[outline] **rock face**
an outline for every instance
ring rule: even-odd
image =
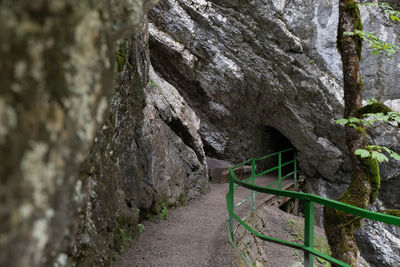
[[[128,0],[94,1],[45,1],[7,0],[0,3],[0,34],[2,38],[0,49],[0,174],[1,180],[0,237],[0,266],[67,266],[69,256],[73,256],[75,263],[90,264],[81,266],[107,266],[113,257],[106,258],[116,246],[127,243],[127,229],[136,228],[140,210],[157,210],[157,206],[176,204],[207,190],[207,174],[201,140],[198,135],[199,119],[171,86],[153,74],[154,84],[149,87],[149,64],[147,48],[147,29],[142,30],[135,38],[135,33],[142,29],[146,13],[157,1]],[[114,84],[118,86],[117,93],[112,100],[113,111],[100,133],[97,133],[109,108],[109,102],[115,91]],[[123,37],[129,38],[120,45],[123,49],[117,52],[116,41]],[[78,242],[71,252],[79,220]],[[89,159],[88,152],[95,137],[96,141]]]
[[[201,119],[200,132],[207,155],[238,161],[277,150],[284,145],[273,143],[277,138],[273,131],[278,131],[299,151],[299,166],[308,176],[317,194],[333,198],[343,193],[350,171],[342,128],[333,121],[342,116],[343,106],[341,82],[342,78],[340,57],[336,49],[336,32],[338,17],[336,0],[320,1],[280,0],[272,1],[180,0],[162,0],[150,13],[150,44],[152,64],[158,73],[177,88]],[[364,49],[362,67],[365,89],[364,98],[374,97],[383,102],[388,100],[394,107],[400,98],[397,78],[399,74],[398,55],[390,62],[384,56],[373,57],[368,49]],[[386,40],[393,43],[398,42],[399,27],[393,28],[391,23],[383,18],[383,12],[367,7],[361,7],[365,31],[378,32]],[[390,168],[399,166],[393,162],[391,166],[384,164],[382,168],[382,191],[381,196],[388,208],[398,205],[388,200],[398,193],[389,185],[398,184],[400,177]],[[400,151],[397,145],[399,138],[389,126],[378,134],[372,133],[372,142],[389,144],[394,150]]]
[[[363,227],[361,231],[356,231],[356,233],[360,250],[365,252],[370,251],[374,251],[374,253],[364,253],[365,257],[370,263],[371,267],[388,266],[397,266],[399,262],[400,248],[400,227],[390,226],[383,223],[366,220],[363,223]],[[378,200],[374,205],[373,210],[380,210],[385,209],[385,206]],[[385,239],[385,243],[381,241]]]
[[[152,21],[150,43],[152,59],[155,69],[176,86],[201,118],[201,133],[207,153],[236,160],[245,159],[251,155],[269,152],[266,144],[262,144],[263,136],[268,134],[270,130],[269,126],[279,130],[300,152],[302,168],[312,177],[318,172],[332,180],[341,179],[340,170],[343,163],[343,145],[340,141],[343,137],[339,127],[334,124],[334,118],[339,118],[342,108],[341,89],[335,78],[316,64],[309,63],[312,58],[303,50],[311,50],[314,43],[302,43],[300,37],[309,36],[314,29],[310,26],[304,27],[298,33],[304,35],[299,37],[293,34],[296,30],[287,30],[297,26],[285,19],[284,15],[291,12],[290,19],[308,20],[312,18],[314,7],[298,3],[292,3],[285,6],[276,6],[271,2],[253,1],[247,4],[229,4],[217,2],[195,1],[163,1],[149,13]],[[301,15],[298,11],[299,5],[304,9]]]
[[[153,216],[166,211],[168,207],[182,204],[208,190],[208,179],[203,148],[198,132],[200,121],[175,88],[156,75],[150,67],[149,58],[147,22],[135,37],[121,42],[119,53],[119,67],[121,72],[117,77],[118,82],[117,91],[111,101],[112,110],[110,116],[95,140],[88,166],[89,201],[83,213],[84,219],[81,223],[78,235],[78,243],[75,247],[73,263],[78,266],[105,266],[114,260],[115,254],[111,254],[109,250],[123,252],[138,231],[138,221],[145,216]]]
[[[302,251],[270,242],[267,242],[256,237],[248,231],[242,225],[238,225],[234,234],[235,242],[245,258],[251,263],[257,263],[256,266],[304,266],[304,257]],[[286,213],[276,207],[264,207],[251,214],[245,219],[245,223],[247,224],[260,234],[278,239],[301,244],[304,242],[304,220],[300,217]],[[330,250],[323,228],[315,227],[315,236],[314,240],[316,249],[325,254],[329,254]],[[324,264],[315,259],[314,266],[324,266]],[[363,267],[367,267],[365,264]]]

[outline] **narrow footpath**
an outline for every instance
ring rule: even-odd
[[[207,162],[209,167],[210,191],[199,199],[192,201],[186,205],[169,211],[167,220],[159,222],[144,221],[145,230],[128,250],[116,260],[115,267],[137,267],[141,266],[150,267],[170,267],[203,266],[221,267],[225,266],[234,267],[239,265],[240,258],[227,240],[226,223],[228,215],[225,197],[228,192],[228,169],[231,165],[226,162],[208,157]],[[287,198],[279,199],[273,195],[259,194],[255,198],[257,208],[267,205],[278,206],[285,202]],[[239,203],[251,195],[251,191],[240,186],[235,192],[234,203]],[[256,185],[266,186],[277,180],[275,175],[264,175],[257,178]],[[239,178],[249,177],[251,173],[251,166],[243,166],[235,170]],[[247,215],[251,208],[251,200],[235,211],[240,217]],[[292,190],[294,186],[293,179],[285,179],[282,183],[282,188],[286,190]],[[278,187],[277,183],[271,187]]]
[[[198,200],[192,201],[188,205],[177,208],[168,212],[168,219],[157,223],[148,221],[144,222],[145,230],[135,242],[133,246],[126,251],[126,253],[119,258],[114,265],[115,267],[164,266],[219,266],[238,266],[238,259],[233,249],[227,240],[227,236],[225,228],[225,223],[228,216],[225,200],[225,196],[228,190],[228,184],[210,184],[210,192]]]

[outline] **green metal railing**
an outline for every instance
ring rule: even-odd
[[[280,177],[282,166],[286,166],[290,164],[282,163],[282,153],[294,150],[285,150],[257,159],[250,159],[239,164],[229,169],[230,176],[229,181],[229,190],[226,199],[229,216],[226,226],[227,226],[228,240],[239,253],[243,260],[250,266],[253,265],[240,252],[234,242],[233,227],[234,220],[235,220],[255,236],[263,240],[283,245],[304,251],[304,266],[313,267],[313,258],[316,256],[336,265],[350,267],[351,266],[343,262],[328,255],[322,253],[314,249],[314,204],[316,203],[357,216],[398,226],[400,226],[400,218],[395,216],[380,213],[371,211],[337,201],[324,198],[311,194],[300,192],[281,190],[281,183],[284,178]],[[304,244],[299,244],[266,236],[259,233],[248,225],[235,213],[235,208],[239,205],[234,205],[234,195],[235,189],[240,186],[252,190],[252,211],[255,211],[255,193],[261,193],[270,194],[298,199],[304,201]],[[273,183],[264,187],[255,185],[255,178],[274,170],[278,170],[278,188],[271,188]],[[272,168],[266,171],[256,174],[256,161],[268,158],[278,155],[278,166]],[[252,176],[244,180],[239,180],[234,171],[235,168],[251,163],[252,169]],[[294,152],[293,160],[288,162],[293,163],[294,169],[293,174],[296,185],[297,174],[296,163],[296,153]]]
[[[259,158],[252,158],[241,163],[235,166],[231,167],[232,171],[247,164],[251,164],[251,176],[242,181],[246,182],[250,181],[254,186],[256,179],[271,172],[278,171],[278,179],[270,183],[265,187],[271,187],[278,184],[278,189],[282,189],[282,181],[290,177],[293,177],[294,183],[294,188],[297,189],[297,168],[296,151],[292,148],[278,152],[270,154]],[[278,165],[266,170],[256,174],[256,162],[265,160],[277,156],[278,158]],[[253,190],[251,195],[240,202],[233,208],[237,208],[243,205],[251,199],[252,201],[252,210],[255,211],[255,197],[259,192]],[[293,160],[282,163],[282,154],[293,153]],[[282,169],[291,164],[293,164],[293,171],[285,175],[282,175]],[[235,190],[240,186],[235,184],[233,190]]]

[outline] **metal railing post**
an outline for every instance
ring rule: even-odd
[[[294,159],[293,157],[294,162],[293,165],[294,163],[294,168],[293,172],[294,176],[294,188],[296,191],[297,187],[297,153],[298,152],[294,151]]]
[[[234,184],[233,179],[230,175],[229,180],[229,206],[230,204],[234,212],[235,207],[234,204]],[[230,233],[229,233],[233,241],[233,217],[230,213],[229,215],[229,219]]]
[[[252,159],[252,185],[255,185],[255,159]],[[255,197],[256,193],[253,189],[252,191],[252,211],[255,211]]]
[[[283,153],[279,152],[278,159],[278,189],[282,189],[282,165],[281,167],[282,161],[282,154]],[[280,196],[278,196],[278,199],[280,199]]]
[[[308,248],[314,249],[314,204],[313,202],[309,200],[305,200],[304,211],[305,220],[304,229],[304,245]],[[307,267],[313,267],[313,258],[314,258],[313,254],[310,253],[306,251],[304,253],[304,266]]]

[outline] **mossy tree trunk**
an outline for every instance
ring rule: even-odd
[[[338,49],[341,55],[343,65],[344,97],[345,104],[344,117],[357,117],[357,112],[361,108],[362,100],[361,96],[363,85],[360,70],[360,65],[362,45],[362,40],[357,36],[352,36],[344,34],[346,32],[352,32],[355,30],[362,30],[362,25],[358,5],[352,0],[339,0],[339,20],[337,40]],[[373,201],[379,186],[379,172],[378,165],[375,159],[370,159],[364,160],[354,154],[355,150],[361,148],[365,148],[367,144],[365,130],[361,124],[357,130],[349,126],[345,127],[346,142],[352,167],[352,174],[350,184],[346,191],[338,200],[348,204],[354,205],[363,208],[367,208],[369,203]],[[328,208],[324,209],[324,225],[328,240],[332,250],[332,256],[355,267],[357,261],[358,249],[353,232],[354,228],[360,225],[359,220],[348,214]]]

